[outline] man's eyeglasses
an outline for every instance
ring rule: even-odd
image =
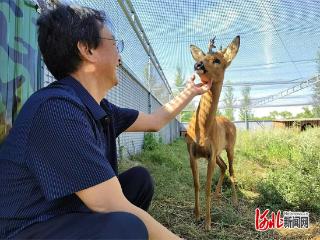
[[[123,51],[124,47],[124,42],[123,40],[119,40],[112,38],[108,38],[100,37],[100,39],[111,40],[113,40],[115,42],[118,52],[121,53]]]

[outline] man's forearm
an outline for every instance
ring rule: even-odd
[[[106,207],[99,209],[92,209],[93,211],[100,212],[112,212],[117,211],[117,212],[121,211],[130,213],[135,215],[140,219],[142,220],[146,227],[148,232],[149,238],[149,240],[155,240],[160,239],[158,240],[166,239],[171,240],[176,240],[181,239],[176,235],[174,234],[161,224],[145,211],[139,208],[133,204],[128,201],[124,196],[122,196],[114,199],[106,205]]]
[[[127,204],[126,207],[125,211],[127,211],[135,215],[141,219],[143,221],[147,228],[150,240],[155,239],[160,239],[158,240],[165,239],[169,239],[167,240],[174,239],[181,239],[176,235],[174,234],[158,222],[151,216],[148,213],[132,204]]]
[[[145,211],[137,207],[128,201],[123,194],[120,184],[117,177],[114,177],[106,181],[78,192],[76,194],[85,204],[88,208],[95,212],[101,212],[105,213],[114,212],[127,212],[135,215],[143,221],[147,228],[149,236],[149,239],[180,239],[153,218]]]
[[[184,89],[181,93],[172,100],[160,108],[155,112],[153,114],[159,128],[159,130],[179,114],[196,95],[195,93],[188,89]]]

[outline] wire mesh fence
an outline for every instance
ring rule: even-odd
[[[286,1],[268,0],[264,1],[254,0],[249,1],[243,0],[235,1],[213,0],[184,0],[178,1],[164,0],[160,1],[156,0],[123,0],[131,2],[153,47],[164,72],[169,79],[174,78],[176,66],[182,67],[182,75],[188,76],[193,70],[194,62],[190,54],[189,45],[194,44],[206,51],[209,39],[216,35],[217,49],[221,46],[226,47],[237,34],[241,36],[241,44],[238,55],[226,72],[225,83],[229,80],[233,88],[235,100],[239,102],[243,99],[242,90],[245,86],[239,86],[245,83],[251,88],[251,97],[260,98],[275,94],[311,78],[318,74],[319,65],[316,61],[319,57],[320,17],[319,13],[320,7],[319,0],[303,1],[305,0]],[[309,105],[310,98],[301,98],[301,96],[310,95],[311,87],[290,95],[298,97],[293,102],[288,99],[278,99],[274,101],[275,106],[289,103],[293,103]],[[221,100],[225,94],[226,88],[222,89]]]
[[[139,29],[135,24],[137,20],[132,16],[127,16],[125,11],[121,6],[120,1],[96,0],[91,1],[81,0],[64,0],[63,2],[70,4],[76,4],[104,11],[108,17],[112,22],[114,26],[114,33],[116,38],[123,39],[125,44],[123,52],[121,53],[121,57],[126,66],[134,75],[137,80],[148,89],[150,89],[154,96],[162,103],[167,102],[170,97],[171,91],[170,87],[167,83],[167,81],[160,67],[155,60],[156,58],[152,52],[152,47],[148,45],[148,41],[145,36],[142,38],[143,29]]]

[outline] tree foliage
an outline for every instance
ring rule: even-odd
[[[233,121],[234,119],[234,110],[233,106],[235,102],[233,91],[233,88],[230,84],[230,81],[226,81],[226,83],[230,85],[226,87],[226,91],[224,93],[224,99],[223,97],[224,106],[226,107],[224,111],[224,115],[230,120]]]
[[[168,102],[169,98],[169,93],[166,87],[162,81],[157,78],[157,76],[152,64],[148,63],[144,66],[144,72],[143,70],[144,78],[144,84],[153,95],[164,104],[164,103]]]
[[[315,115],[313,111],[314,110],[311,110],[307,107],[303,107],[304,112],[297,114],[295,118],[311,118],[315,117]]]
[[[320,116],[320,81],[319,81],[315,83],[313,87],[313,110],[314,116],[319,118]],[[317,61],[318,63],[318,75],[320,75],[320,51],[318,51]]]
[[[184,79],[185,78],[182,74],[182,72],[181,67],[177,67],[176,71],[175,80],[175,87],[180,91],[181,91],[185,84]]]
[[[299,119],[308,118],[312,118],[316,117],[312,108],[310,110],[309,107],[303,107],[303,112],[299,113],[295,115],[288,111],[281,111],[283,112],[274,111],[270,112],[268,116],[259,117],[255,117],[252,119],[257,120],[266,120],[285,119]]]
[[[241,103],[240,114],[239,116],[241,120],[245,120],[247,118],[249,120],[253,118],[254,117],[252,113],[251,113],[252,111],[250,105],[251,100],[250,99],[250,95],[251,87],[247,86],[243,88],[242,89],[242,98],[243,98]]]

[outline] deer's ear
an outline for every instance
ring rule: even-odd
[[[231,65],[230,64],[237,54],[238,50],[240,46],[240,36],[238,36],[233,39],[233,41],[228,45],[229,46],[222,51],[222,52],[227,63],[227,66]]]
[[[203,51],[201,49],[194,45],[190,45],[190,48],[192,56],[196,62],[199,62],[205,55]]]

